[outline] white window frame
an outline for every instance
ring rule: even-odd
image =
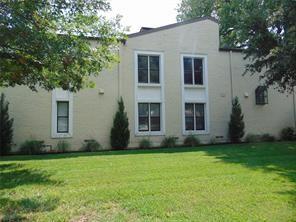
[[[162,126],[162,104],[158,102],[138,102],[138,106],[140,103],[144,104],[148,104],[148,125],[149,123],[148,128],[150,129],[146,131],[139,131],[139,128],[138,129],[139,132],[142,133],[151,133],[149,134],[156,132],[154,133],[158,133],[161,132]],[[159,104],[160,106],[160,131],[152,131],[151,128],[151,104]],[[139,122],[139,113],[137,113],[138,117],[138,124]]]
[[[210,132],[210,124],[209,105],[208,84],[208,66],[207,55],[203,54],[181,54],[180,58],[181,70],[181,78],[182,100],[182,105],[181,103],[182,111],[182,127],[183,135],[202,135],[209,134]],[[205,126],[205,130],[186,130],[185,115],[185,103],[202,103],[204,104]],[[189,58],[187,57],[195,58],[199,58],[203,59],[203,85],[185,84],[184,81],[184,64],[183,62],[184,58]],[[185,98],[185,92],[184,92],[186,88],[190,88],[203,89],[205,90],[205,99],[199,98],[193,99],[189,99]]]
[[[65,91],[60,89],[56,89],[52,91],[52,115],[51,134],[52,138],[71,138],[73,135],[73,94],[67,91]],[[66,133],[61,133],[57,132],[57,102],[68,102],[69,104],[68,108],[69,110],[68,132]]]
[[[164,52],[150,51],[135,50],[134,53],[134,102],[134,110],[135,114],[134,117],[135,136],[161,136],[165,135],[165,105],[164,82]],[[139,131],[138,114],[138,103],[160,103],[161,114],[160,117],[160,124],[161,128],[160,131]],[[152,55],[159,56],[160,60],[159,78],[160,82],[159,84],[155,83],[139,83],[138,80],[138,55]],[[159,99],[150,99],[152,98],[138,99],[137,96],[137,92],[139,88],[160,88],[161,92],[161,98]]]
[[[185,55],[182,55],[182,63],[181,63],[183,75],[183,85],[185,85],[185,87],[197,88],[201,87],[205,87],[205,68],[206,68],[204,56],[200,56],[188,54],[187,55],[183,54]],[[194,60],[195,58],[200,59],[202,59],[203,72],[202,75],[203,84],[195,84],[194,64]],[[192,84],[185,84],[184,81],[184,73],[185,75],[184,68],[184,58],[190,58],[192,61]]]

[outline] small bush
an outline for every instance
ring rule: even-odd
[[[70,145],[67,141],[61,140],[60,140],[57,145],[56,148],[57,151],[60,152],[66,152],[68,149],[69,151]]]
[[[166,137],[162,140],[161,145],[161,147],[176,147],[176,143],[178,138],[173,136],[168,136],[170,137]]]
[[[248,134],[245,138],[245,142],[249,143],[266,142],[272,142],[276,140],[276,138],[274,136],[267,133],[261,135],[257,134]]]
[[[82,147],[81,150],[87,152],[95,152],[101,150],[102,148],[101,144],[97,141],[93,139],[89,140],[85,140],[85,142]]]
[[[34,140],[29,140],[25,141],[22,145],[21,143],[20,149],[20,153],[22,154],[26,154],[30,155],[33,154],[37,154],[42,153],[42,149],[44,144],[44,141]]]
[[[262,141],[261,140],[261,136],[260,135],[252,134],[247,134],[247,136],[245,138],[245,142],[250,143],[254,143]]]
[[[141,140],[139,146],[141,149],[145,149],[153,147],[152,146],[152,144],[150,140],[149,139],[145,139],[145,138]]]
[[[194,147],[200,144],[200,142],[199,138],[193,135],[188,135],[190,136],[187,136],[184,140],[183,144],[186,146]]]
[[[276,139],[274,136],[267,133],[262,135],[261,136],[261,141],[264,142],[274,142]]]
[[[283,129],[282,130],[280,136],[282,141],[283,140],[290,141],[295,140],[295,132],[294,128],[290,127],[287,127]]]
[[[210,142],[209,140],[209,144],[217,144],[217,139],[215,137],[211,137]]]

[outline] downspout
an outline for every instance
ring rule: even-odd
[[[293,95],[293,107],[294,121],[294,128],[296,128],[296,114],[295,99],[295,95],[294,86],[292,91]]]
[[[117,52],[117,55],[119,60],[117,64],[117,69],[118,83],[118,90],[117,88],[118,92],[118,101],[120,98],[120,47]]]
[[[232,105],[233,97],[233,79],[232,64],[232,52],[230,49],[229,54],[229,64],[230,78],[230,82],[231,98],[231,103]]]

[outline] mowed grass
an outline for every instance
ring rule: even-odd
[[[23,221],[140,221],[296,221],[296,143],[265,143],[260,144],[224,145],[190,148],[181,148],[152,150],[120,151],[97,153],[85,153],[33,156],[13,156],[0,159],[0,220]]]

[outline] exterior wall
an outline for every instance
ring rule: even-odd
[[[109,135],[114,115],[117,108],[117,100],[121,95],[124,100],[129,119],[131,134],[131,140],[130,147],[137,147],[139,142],[144,136],[135,136],[135,129],[135,51],[148,51],[159,52],[163,54],[165,113],[165,132],[165,136],[178,136],[181,143],[183,139],[182,124],[183,119],[182,112],[182,86],[181,75],[182,71],[181,54],[203,55],[207,57],[209,112],[209,134],[198,135],[203,142],[207,142],[212,138],[219,137],[221,141],[225,141],[227,137],[229,116],[231,109],[231,78],[230,74],[232,69],[233,95],[239,97],[245,117],[246,131],[252,133],[269,133],[278,135],[280,129],[286,126],[293,126],[294,119],[293,114],[293,101],[291,95],[287,96],[270,89],[268,97],[270,104],[262,106],[255,105],[255,90],[259,82],[257,76],[242,76],[245,62],[241,53],[233,52],[230,60],[230,52],[219,52],[219,32],[218,23],[208,20],[179,26],[173,28],[134,37],[127,40],[126,44],[121,46],[120,51],[121,62],[110,69],[103,72],[95,79],[97,86],[93,89],[85,89],[73,95],[73,137],[65,139],[71,143],[73,151],[79,149],[84,139],[97,139],[105,148],[109,148]],[[15,148],[27,139],[32,138],[42,140],[54,147],[59,139],[51,139],[51,117],[52,113],[51,100],[51,92],[40,90],[37,94],[24,87],[16,87],[1,90],[5,92],[10,103],[10,114],[15,119],[14,126],[14,135]],[[159,145],[164,136],[149,136],[154,145]],[[100,90],[105,92],[99,95]],[[249,96],[245,97],[246,92]]]

